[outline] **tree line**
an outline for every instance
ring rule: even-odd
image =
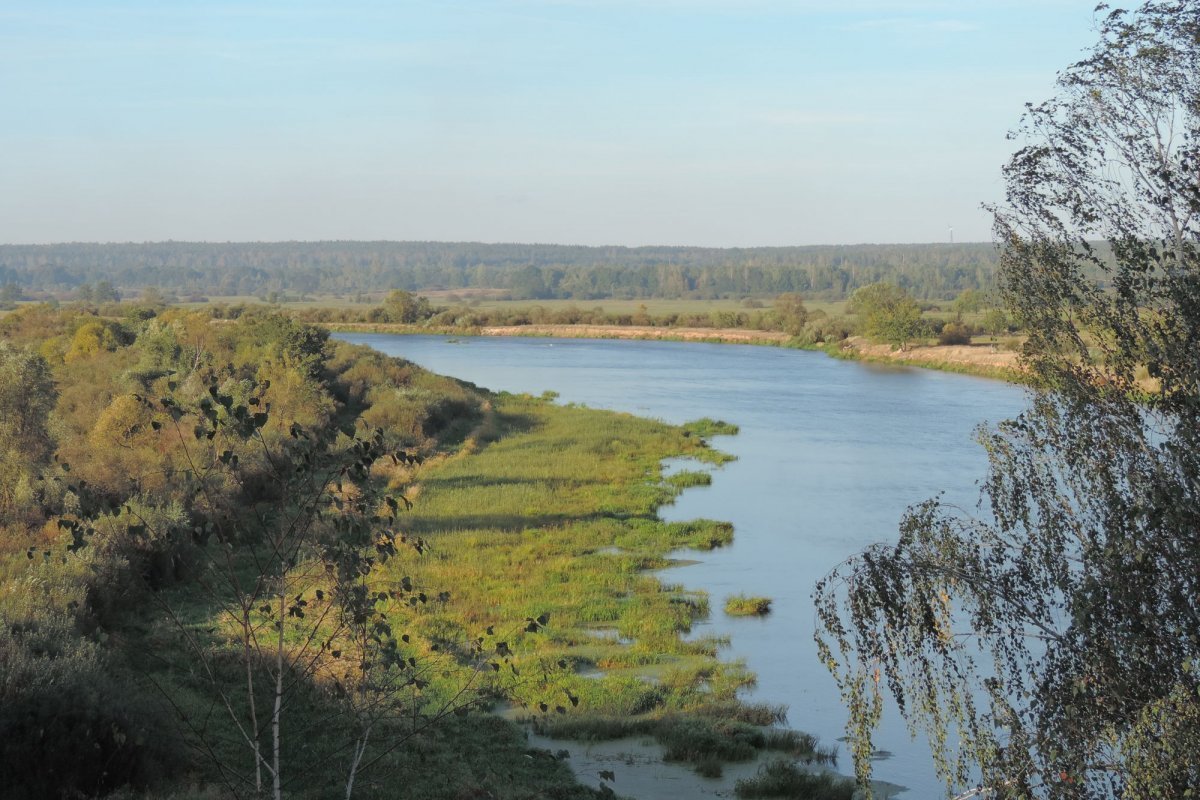
[[[812,299],[843,299],[862,286],[882,281],[893,283],[921,299],[949,299],[966,289],[989,289],[993,283],[998,251],[991,243],[764,247],[759,248],[625,247],[419,242],[332,242],[210,243],[165,242],[113,244],[0,245],[0,284],[9,299],[41,293],[71,293],[85,286],[93,294],[97,285],[130,293],[153,287],[180,295],[334,294],[348,297],[391,290],[485,290],[515,299],[694,298],[703,299],[800,293]]]

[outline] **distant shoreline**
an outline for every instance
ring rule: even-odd
[[[792,346],[803,349],[820,350],[836,358],[874,363],[883,363],[965,374],[1014,383],[1022,383],[1016,352],[995,350],[985,345],[920,345],[901,351],[884,344],[873,344],[860,337],[853,337],[840,344],[802,346],[794,343],[794,338],[783,332],[742,329],[678,328],[642,326],[540,324],[470,328],[428,328],[412,325],[388,323],[341,323],[317,323],[332,331],[351,333],[375,333],[405,335],[544,337],[699,342],[770,346]]]

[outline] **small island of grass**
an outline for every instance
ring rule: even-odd
[[[738,426],[728,422],[706,417],[686,423],[681,427],[688,434],[706,438],[717,435],[736,435],[739,431]]]
[[[733,616],[761,616],[769,613],[772,602],[771,598],[750,596],[739,594],[728,597],[724,607],[726,614]]]

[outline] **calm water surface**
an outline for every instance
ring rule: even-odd
[[[839,361],[819,353],[775,348],[691,343],[519,338],[468,338],[453,344],[443,337],[344,334],[339,336],[494,390],[539,394],[552,389],[565,401],[624,411],[680,423],[708,415],[738,424],[741,433],[713,442],[739,459],[717,470],[711,487],[688,490],[660,515],[667,519],[713,518],[733,521],[736,531],[733,547],[696,556],[701,563],[663,572],[664,579],[711,592],[714,617],[696,632],[726,634],[733,640],[727,658],[745,658],[760,679],[750,698],[789,706],[789,724],[832,742],[843,734],[845,716],[832,678],[816,658],[811,587],[835,565],[873,542],[896,539],[898,521],[906,507],[943,491],[947,499],[973,509],[986,460],[972,433],[979,424],[1015,415],[1025,402],[1021,389],[998,382],[936,372]],[[910,741],[895,713],[890,715],[876,745],[895,754],[876,764],[876,777],[911,788],[902,798],[943,797],[945,789],[935,780],[925,744]],[[773,614],[763,619],[731,619],[720,610],[725,597],[742,591],[773,597]],[[842,771],[851,769],[844,746]]]

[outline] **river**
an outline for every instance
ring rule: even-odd
[[[712,594],[713,617],[698,633],[729,634],[732,642],[724,657],[745,659],[760,680],[749,699],[788,705],[790,725],[832,742],[842,735],[846,716],[831,677],[816,657],[811,593],[814,583],[841,561],[873,542],[896,539],[898,522],[906,507],[943,491],[947,500],[973,509],[987,462],[972,433],[978,425],[1014,416],[1025,403],[1022,389],[999,382],[939,372],[835,360],[821,353],[768,347],[666,342],[521,338],[460,338],[346,334],[338,336],[493,390],[538,394],[551,389],[564,401],[623,411],[679,423],[706,416],[737,423],[741,433],[713,442],[739,459],[715,471],[713,486],[689,490],[660,514],[666,519],[715,518],[733,522],[736,533],[732,547],[693,556],[699,563],[662,573],[664,579]],[[876,745],[894,755],[875,764],[876,778],[909,787],[902,799],[945,797],[945,789],[934,777],[927,746],[911,741],[894,713],[886,717]],[[721,609],[725,597],[740,591],[773,598],[773,612],[764,618],[728,618]],[[845,746],[842,771],[851,769]]]

